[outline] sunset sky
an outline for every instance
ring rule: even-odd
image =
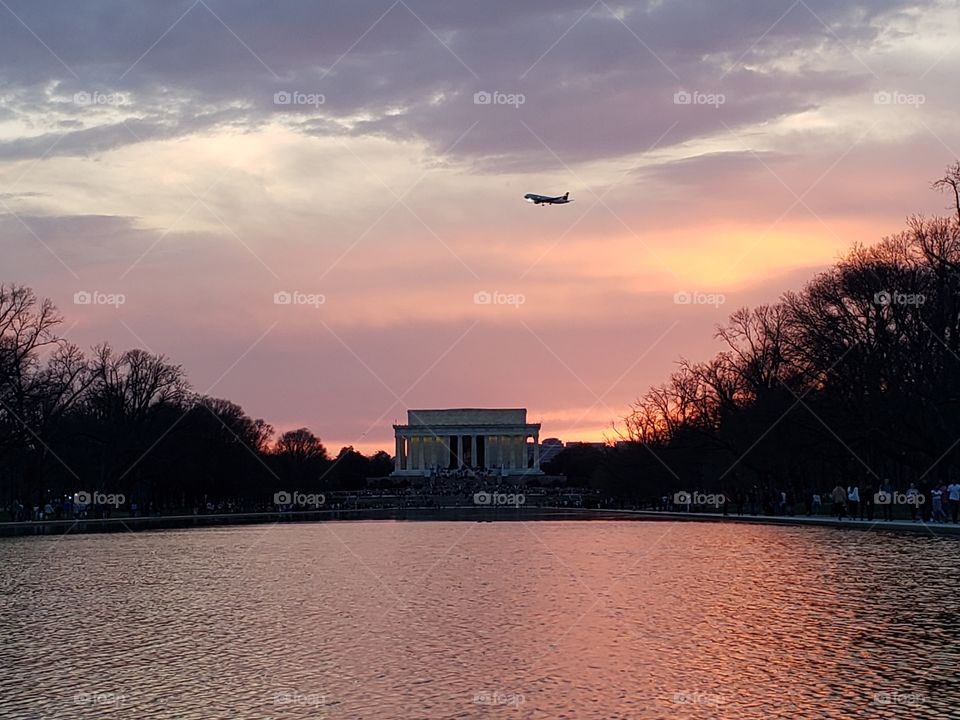
[[[417,407],[526,407],[547,438],[600,440],[633,399],[668,376],[678,358],[705,359],[717,350],[712,329],[739,306],[773,301],[837,259],[855,242],[871,243],[902,228],[907,214],[941,212],[947,201],[928,187],[960,153],[960,16],[955,2],[801,0],[597,2],[566,0],[261,2],[213,0],[155,2],[0,0],[0,281],[27,284],[60,306],[66,336],[85,349],[101,341],[163,353],[184,367],[196,391],[231,399],[281,430],[307,425],[331,448],[392,449],[392,424]],[[523,201],[524,193],[562,194],[568,190],[575,203],[541,209]],[[83,292],[123,296],[123,305],[75,303]],[[276,294],[296,293],[300,304],[277,304]],[[477,303],[478,292],[509,303]]]

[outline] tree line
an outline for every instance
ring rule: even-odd
[[[251,418],[237,403],[193,392],[182,367],[140,348],[119,352],[107,344],[96,345],[88,355],[57,333],[64,319],[50,300],[39,299],[30,287],[0,284],[0,508],[43,506],[78,492],[119,494],[146,511],[173,511],[229,503],[231,507],[258,508],[270,505],[274,491],[351,489],[365,486],[366,478],[386,475],[393,469],[391,459],[384,451],[368,457],[347,446],[332,458],[319,438],[305,427],[275,436],[274,428],[263,420]]]
[[[928,487],[956,479],[960,460],[960,161],[932,186],[950,196],[949,216],[911,216],[902,231],[868,247],[858,245],[828,270],[817,275],[799,292],[786,292],[776,303],[738,309],[715,332],[724,349],[707,362],[682,359],[668,379],[637,398],[618,427],[618,445],[603,451],[580,447],[561,454],[550,470],[571,473],[619,498],[657,498],[680,489],[704,488],[733,495],[752,494],[766,498],[787,491],[798,500],[840,485],[856,484],[870,492],[886,480],[901,489],[913,482]]]

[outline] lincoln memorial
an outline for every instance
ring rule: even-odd
[[[539,440],[540,424],[526,423],[526,409],[446,409],[442,410],[408,410],[408,422],[404,425],[394,425],[396,448],[394,476],[428,476],[432,471],[457,470],[462,468],[485,469],[507,475],[540,474]],[[532,463],[527,442],[528,438],[533,438]]]

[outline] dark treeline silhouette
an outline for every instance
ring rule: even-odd
[[[958,162],[933,186],[951,196],[950,217],[910,217],[905,230],[870,247],[856,246],[832,268],[816,276],[801,292],[788,292],[775,304],[737,310],[716,333],[726,348],[706,363],[683,360],[665,383],[652,388],[633,404],[619,431],[623,441],[603,452],[577,448],[562,452],[547,469],[577,474],[620,501],[654,503],[678,489],[713,491],[771,510],[786,492],[792,506],[804,509],[814,493],[821,493],[824,509],[833,487],[857,485],[868,504],[887,478],[894,489],[905,490],[914,482],[922,493],[956,478],[960,455],[960,166]]]
[[[56,333],[63,319],[49,300],[39,300],[31,289],[14,284],[0,286],[0,509],[14,510],[19,520],[29,518],[34,507],[58,506],[63,499],[79,492],[124,495],[127,510],[135,503],[144,513],[220,509],[259,509],[268,507],[276,490],[308,492],[363,487],[366,477],[384,475],[393,470],[390,457],[382,452],[368,458],[346,446],[332,459],[319,439],[306,428],[285,432],[273,443],[274,429],[263,420],[250,418],[236,403],[193,393],[182,369],[162,356],[137,349],[119,353],[106,344],[97,346],[89,356]],[[91,514],[109,512],[108,505],[91,507]]]

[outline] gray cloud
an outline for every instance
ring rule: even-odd
[[[50,154],[90,155],[137,141],[178,136],[228,124],[251,128],[278,118],[309,134],[369,134],[400,138],[424,138],[439,152],[455,142],[474,122],[477,126],[456,147],[454,155],[493,170],[544,169],[560,165],[542,142],[569,164],[644,150],[675,122],[671,143],[804,111],[832,97],[865,90],[875,78],[848,53],[867,50],[879,37],[884,19],[914,4],[899,0],[837,4],[825,0],[791,3],[730,2],[598,3],[586,15],[583,1],[452,3],[435,0],[401,3],[345,1],[319,4],[234,2],[139,4],[104,0],[82,3],[18,1],[8,5],[51,50],[11,17],[0,28],[0,80],[7,89],[8,112],[30,118],[57,117],[57,129],[33,138],[0,143],[0,158],[33,158],[48,150],[59,133],[67,133]],[[785,70],[802,50],[834,51],[846,58],[843,66],[828,72],[802,63]],[[129,107],[79,107],[69,102],[78,92],[125,93],[131,100]],[[721,108],[675,106],[672,95],[680,88],[727,95]],[[480,90],[525,94],[526,102],[519,109],[474,105],[473,94]],[[276,106],[273,97],[284,89],[325,95],[323,106]],[[112,112],[126,115],[126,129]]]

